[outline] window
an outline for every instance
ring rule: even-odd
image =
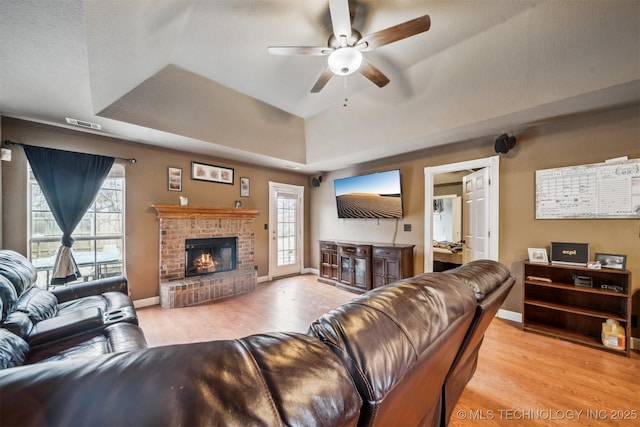
[[[124,204],[125,170],[124,165],[114,163],[97,196],[72,235],[74,240],[73,253],[82,277],[73,283],[124,274]],[[30,209],[29,242],[30,258],[38,273],[37,283],[42,286],[50,284],[53,267],[62,236],[62,232],[56,223],[42,192],[30,169],[29,191]]]
[[[298,197],[296,193],[277,192],[277,200],[277,259],[277,266],[291,265],[297,263],[298,258],[296,253],[297,247],[297,226],[298,204]]]

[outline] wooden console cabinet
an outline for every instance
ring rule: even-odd
[[[342,287],[357,292],[363,292],[413,275],[413,251],[414,245],[390,245],[362,242],[352,242],[320,241],[320,265],[318,281]]]
[[[523,328],[527,331],[531,331],[621,354],[630,357],[631,307],[631,275],[629,271],[606,269],[588,269],[584,267],[524,262]],[[608,319],[615,319],[625,331],[626,342],[625,349],[621,350],[603,345],[601,340],[602,324]],[[575,275],[590,278],[592,287],[574,285]]]

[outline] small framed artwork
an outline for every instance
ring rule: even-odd
[[[548,259],[546,249],[542,248],[528,248],[529,261],[533,263],[548,263]]]
[[[250,179],[247,177],[241,177],[240,180],[240,196],[243,197],[249,197],[250,195]]]
[[[623,270],[625,270],[626,266],[626,255],[622,255],[599,253],[595,253],[595,261],[600,263],[601,267],[604,268]]]
[[[234,181],[234,169],[218,166],[195,162],[191,162],[191,179],[195,180],[199,180],[233,185]]]
[[[168,167],[168,191],[182,191],[182,169],[174,167]]]

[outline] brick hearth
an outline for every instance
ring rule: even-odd
[[[153,205],[158,214],[160,250],[159,263],[160,299],[161,307],[170,308],[184,307],[256,290],[257,274],[254,264],[254,220],[259,210],[251,209],[211,208],[167,205]],[[218,237],[237,237],[237,249],[236,270],[232,271],[185,278],[185,238],[216,238]]]

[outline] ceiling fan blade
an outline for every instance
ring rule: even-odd
[[[328,66],[327,66],[311,90],[311,93],[319,93],[328,82],[334,74],[333,73]]]
[[[330,54],[334,50],[327,47],[316,47],[294,46],[271,46],[267,49],[269,53],[279,55],[306,55],[325,56]]]
[[[430,18],[428,14],[414,19],[379,31],[365,36],[361,39],[358,45],[366,43],[367,47],[361,50],[365,51],[374,49],[412,36],[429,30],[430,26]]]
[[[340,43],[342,47],[346,47],[346,43],[351,37],[351,20],[348,0],[329,0],[329,6],[332,24],[334,36]],[[340,37],[345,35],[344,46]]]
[[[362,63],[359,69],[359,72],[368,79],[379,87],[383,87],[387,85],[390,81],[383,73],[363,57]]]

